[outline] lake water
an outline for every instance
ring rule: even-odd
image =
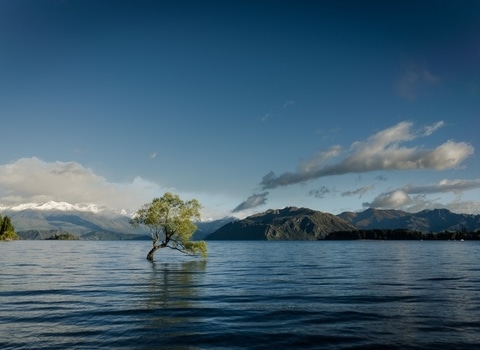
[[[0,243],[0,349],[212,349],[281,349],[304,348],[327,349],[476,349],[480,347],[480,242],[361,241],[275,242],[208,242],[210,256],[205,260],[185,256],[173,250],[157,250],[154,264],[144,259],[151,242],[33,241]]]

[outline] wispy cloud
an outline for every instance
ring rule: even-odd
[[[444,121],[440,121],[438,122],[433,124],[425,127],[424,130],[424,134],[425,136],[429,136],[435,132],[438,129],[446,125]]]
[[[260,116],[260,121],[262,122],[266,122],[270,120],[271,119],[275,119],[275,117],[277,117],[286,113],[286,109],[295,104],[293,103],[296,103],[292,100],[288,100],[282,105],[278,105],[275,107],[270,108],[269,111]]]
[[[432,126],[428,127],[422,132],[411,131],[413,124],[409,122],[401,122],[394,126],[378,132],[371,136],[367,140],[354,142],[348,151],[344,151],[341,146],[333,146],[326,150],[319,152],[309,160],[302,162],[296,172],[285,172],[278,176],[272,171],[266,174],[259,185],[264,189],[269,189],[301,183],[305,183],[312,180],[327,176],[340,175],[350,173],[362,173],[383,170],[443,170],[457,167],[469,156],[473,154],[474,149],[471,145],[464,142],[455,142],[450,140],[432,149],[421,148],[416,146],[408,147],[402,144],[412,141],[421,136],[427,136],[440,127],[444,122],[436,123]],[[330,160],[343,154],[342,159],[335,163]]]
[[[255,194],[251,195],[248,199],[240,204],[235,208],[231,212],[234,213],[257,207],[262,205],[266,203],[267,195],[268,197],[269,192],[263,192],[265,193]]]
[[[396,86],[398,94],[409,101],[415,100],[420,93],[423,88],[430,86],[437,85],[440,81],[440,77],[433,73],[424,65],[416,63],[412,63],[405,65],[402,73],[397,82],[397,86]]]
[[[326,186],[322,186],[318,189],[310,190],[307,195],[310,196],[321,199],[322,198],[326,197],[325,196],[336,192],[336,189],[334,188],[330,188]]]
[[[374,186],[372,185],[368,186],[366,186],[350,191],[345,191],[341,193],[342,198],[343,197],[350,196],[357,196],[360,198],[366,193],[372,189],[373,189]]]
[[[451,193],[458,195],[466,191],[480,188],[480,179],[466,180],[449,180],[445,179],[437,183],[419,186],[420,185],[408,185],[391,191],[385,192],[376,197],[372,202],[363,203],[363,207],[398,209],[400,208],[412,210],[424,209],[431,206],[432,201],[427,199],[427,195],[446,193]]]
[[[136,210],[140,206],[149,201],[155,196],[162,194],[164,190],[158,185],[138,176],[129,182],[121,183],[108,182],[105,178],[94,173],[92,169],[86,168],[76,162],[46,162],[34,157],[20,159],[10,164],[0,165],[0,203],[7,206],[30,202],[41,203],[52,200],[57,201],[65,201],[73,204],[86,203],[91,203],[114,209]]]
[[[341,129],[337,127],[338,128],[333,128],[329,130],[319,129],[317,129],[314,133],[323,140],[327,140],[336,138],[340,132]]]

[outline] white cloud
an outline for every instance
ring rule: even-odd
[[[384,193],[378,196],[370,203],[364,203],[363,206],[368,207],[387,209],[398,209],[412,203],[412,200],[408,194],[403,190],[400,189],[386,193]]]
[[[92,169],[86,168],[76,162],[46,162],[34,157],[20,159],[10,164],[0,165],[0,204],[8,206],[31,202],[42,203],[49,201],[66,202],[74,204],[83,203],[92,203],[114,209],[136,210],[136,209],[156,196],[163,194],[164,190],[159,185],[139,177],[134,178],[131,182],[121,183],[108,182],[105,178],[94,173]]]
[[[310,160],[302,162],[299,167],[301,172],[307,173],[316,169],[323,164],[329,160],[337,156],[341,153],[342,149],[340,146],[336,145],[337,146],[333,146],[326,150],[318,152]]]
[[[465,191],[480,188],[480,179],[466,180],[457,179],[453,180],[443,179],[436,184],[432,184],[423,186],[413,185],[409,185],[405,187],[405,191],[411,194],[419,194],[442,193],[446,193],[451,192],[455,194],[458,194]]]
[[[480,204],[479,202],[469,201],[464,201],[459,199],[443,206],[434,206],[437,208],[442,207],[448,209],[453,212],[459,213],[470,214],[480,214]]]
[[[300,183],[304,183],[321,177],[339,175],[351,173],[360,173],[383,170],[444,170],[457,167],[468,157],[474,153],[474,149],[471,145],[464,142],[455,142],[450,140],[432,149],[427,149],[416,146],[406,147],[404,143],[413,141],[420,136],[427,136],[442,126],[444,122],[439,122],[425,128],[423,132],[416,132],[411,130],[413,125],[411,122],[400,122],[394,126],[378,132],[365,140],[352,143],[350,149],[338,163],[330,163],[333,158],[341,155],[342,149],[339,145],[334,146],[324,151],[319,152],[309,160],[302,162],[296,172],[286,172],[278,176],[272,171],[265,175],[260,184],[263,189],[268,189]]]
[[[449,180],[445,179],[433,184],[420,186],[410,184],[400,188],[380,194],[371,203],[363,203],[363,207],[369,207],[385,209],[401,209],[414,212],[426,209],[438,208],[439,207],[447,208],[453,211],[467,213],[480,213],[480,203],[471,201],[462,201],[459,195],[466,191],[480,189],[480,179],[466,180]],[[446,193],[453,193],[458,198],[453,202],[445,204],[440,204],[438,198],[429,199],[428,195],[443,194]]]
[[[440,121],[424,128],[424,133],[426,136],[430,136],[432,134],[438,129],[446,125],[444,121]]]

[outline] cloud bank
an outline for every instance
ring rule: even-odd
[[[437,183],[419,186],[411,184],[391,191],[385,192],[376,197],[372,202],[363,203],[363,207],[370,207],[382,209],[404,209],[410,211],[417,211],[422,209],[436,207],[440,206],[445,207],[449,207],[449,205],[441,205],[427,198],[428,195],[444,193],[452,193],[458,196],[465,191],[477,189],[480,189],[480,179],[466,180],[449,180],[445,179]],[[457,210],[462,207],[463,212],[468,213],[478,212],[480,208],[478,203],[465,202],[458,199],[450,205],[450,209]]]
[[[107,181],[104,177],[97,175],[90,169],[84,167],[80,164],[75,162],[46,162],[34,157],[20,159],[16,162],[0,166],[0,205],[11,206],[24,203],[42,203],[53,200],[59,202],[63,201],[74,204],[85,203],[92,203],[112,209],[136,210],[142,205],[164,192],[162,188],[153,182],[137,177],[127,183],[115,183]]]
[[[474,153],[474,148],[466,142],[455,142],[450,140],[432,149],[423,148],[416,146],[406,147],[405,143],[410,142],[420,137],[430,136],[434,131],[443,126],[444,122],[438,122],[419,131],[412,131],[413,122],[401,122],[393,126],[370,136],[367,140],[354,142],[348,151],[337,145],[318,153],[310,159],[301,163],[296,172],[285,172],[278,176],[272,171],[264,176],[260,184],[262,189],[273,189],[279,187],[308,182],[322,177],[352,173],[362,173],[376,171],[407,170],[444,170],[457,167],[468,157]],[[336,158],[340,159],[333,163]]]

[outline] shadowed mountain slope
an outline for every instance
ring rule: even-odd
[[[467,231],[472,232],[480,230],[480,215],[464,214],[453,213],[446,209],[442,209],[424,210],[417,213],[409,213],[398,210],[382,210],[370,208],[362,212],[355,213],[353,212],[345,212],[338,215],[341,218],[360,229],[407,229],[413,231],[430,232],[453,231]]]
[[[329,232],[355,230],[354,226],[346,222],[342,219],[334,215],[305,208],[287,207],[283,209],[268,210],[268,211],[250,216],[244,219],[229,223],[219,229],[205,238],[208,240],[314,240],[323,239]]]

